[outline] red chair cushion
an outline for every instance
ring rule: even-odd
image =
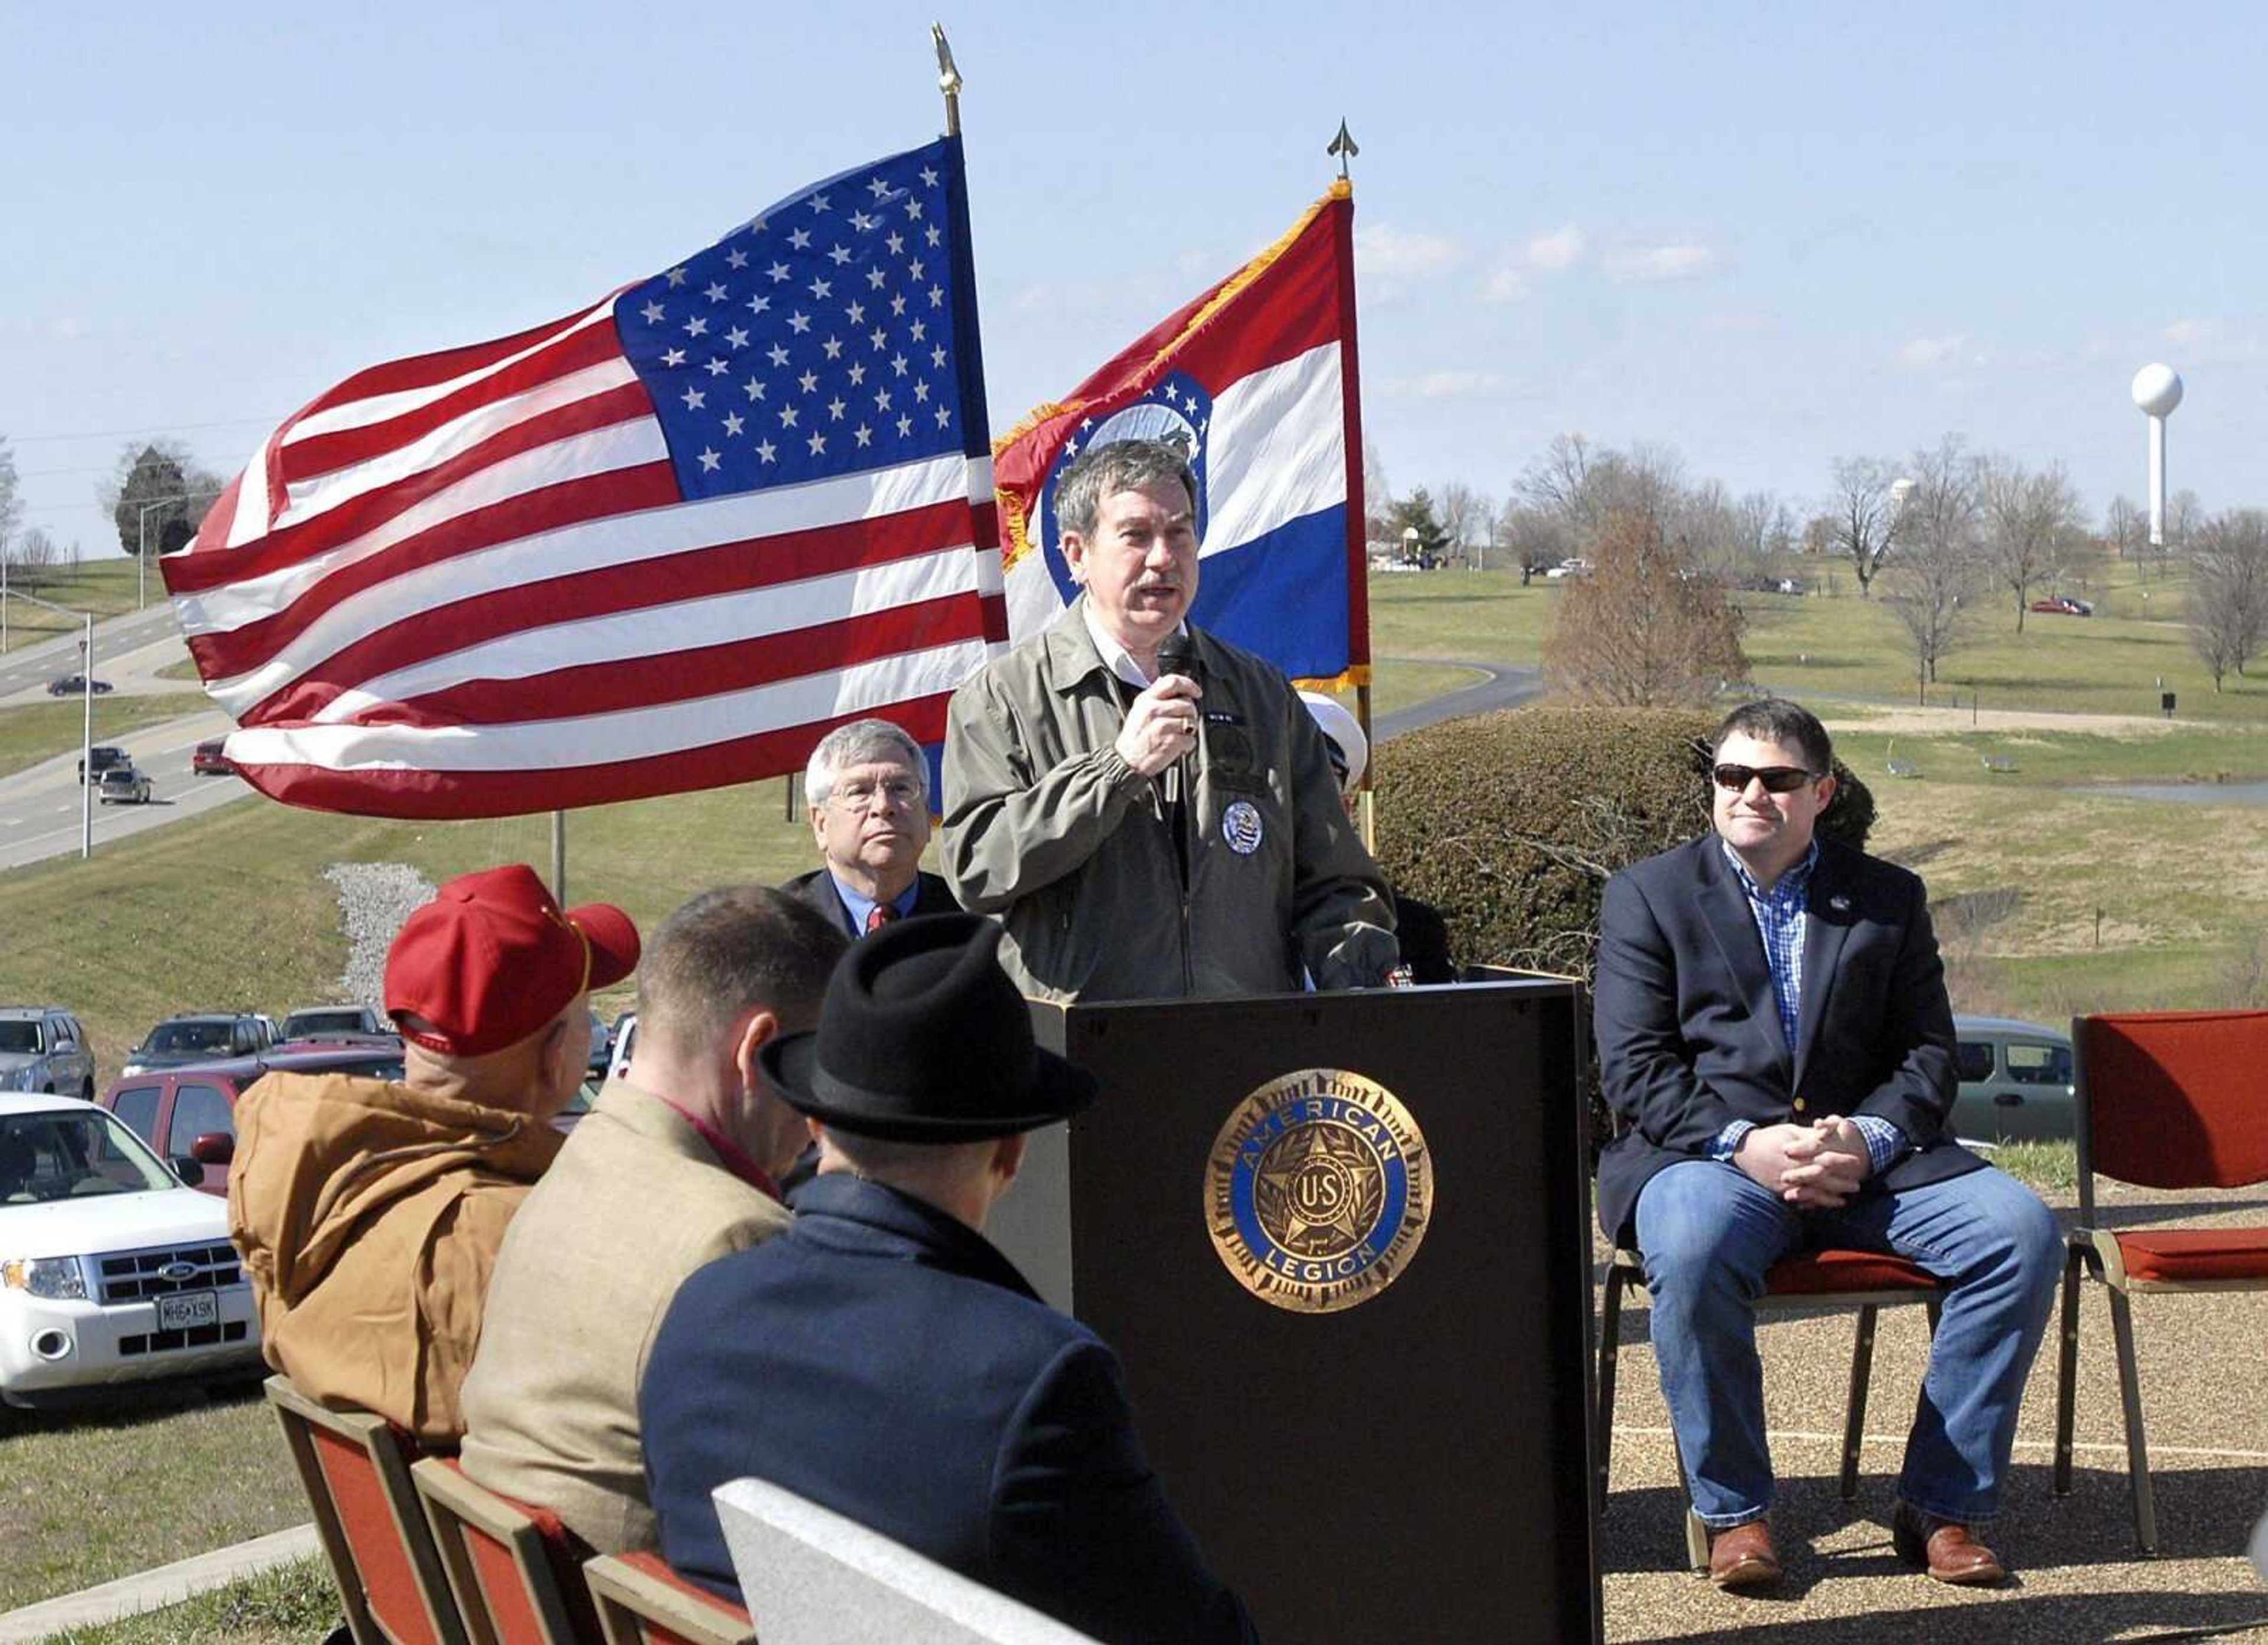
[[[750,1622],[750,1614],[745,1607],[734,1605],[708,1590],[684,1580],[657,1554],[647,1550],[619,1555],[622,1562],[743,1624]]]
[[[309,1423],[306,1428],[338,1515],[370,1610],[393,1637],[408,1645],[438,1645],[414,1567],[389,1503],[387,1489],[368,1452],[330,1429]]]
[[[2268,1102],[2263,1102],[2262,1069],[2268,1064],[2268,1010],[2104,1014],[2079,1018],[2074,1024],[2088,1101],[2092,1168],[2127,1184],[2165,1188],[2242,1186],[2268,1179]]]
[[[1776,1297],[1823,1295],[1864,1291],[1929,1292],[1940,1289],[1938,1281],[1914,1263],[1896,1256],[1854,1250],[1826,1250],[1792,1255],[1774,1264],[1765,1274],[1765,1296]]]
[[[2268,1228],[2145,1230],[2115,1235],[2130,1279],[2159,1281],[2255,1280],[2268,1283]]]

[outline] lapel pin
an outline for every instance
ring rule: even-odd
[[[1829,904],[1830,910],[1839,913],[1848,913],[1852,906],[1849,897],[1837,893],[1830,898]]]

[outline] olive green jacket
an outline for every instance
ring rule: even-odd
[[[1324,988],[1375,985],[1397,961],[1392,906],[1382,875],[1346,818],[1320,731],[1281,672],[1264,660],[1191,628],[1203,679],[1204,725],[1192,806],[1164,804],[1164,780],[1140,776],[1114,752],[1134,690],[1109,672],[1075,604],[1045,631],[1023,642],[960,687],[950,702],[943,767],[943,871],[964,909],[998,916],[1007,930],[1000,958],[1026,995],[1064,1002],[1298,991],[1307,976]]]

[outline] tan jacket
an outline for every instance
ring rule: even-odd
[[[784,1231],[792,1219],[784,1206],[726,1170],[682,1115],[626,1082],[609,1082],[514,1221],[497,1260],[478,1359],[464,1387],[466,1472],[489,1488],[552,1509],[584,1541],[609,1554],[656,1546],[659,1529],[647,1497],[637,1399],[652,1341],[681,1283],[700,1267]]]
[[[1262,658],[1191,628],[1204,684],[1204,730],[1192,804],[1167,811],[1160,782],[1139,775],[1114,752],[1132,692],[1108,672],[1076,602],[1051,626],[989,664],[951,698],[943,762],[943,870],[963,908],[998,916],[1007,931],[999,958],[1025,994],[1062,1002],[1299,991],[1306,976],[1324,988],[1376,985],[1398,961],[1392,905],[1381,874],[1346,818],[1320,731],[1280,671]]]
[[[549,1126],[503,1111],[370,1078],[269,1073],[237,1104],[238,1149],[229,1188],[230,1230],[254,1288],[267,1360],[319,1401],[367,1408],[431,1443],[453,1443],[461,1428],[457,1392],[478,1344],[491,1266],[511,1218],[564,1140]]]

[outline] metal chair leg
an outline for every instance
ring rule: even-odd
[[[2055,1495],[2068,1495],[2073,1488],[2075,1386],[2079,1335],[2080,1290],[2086,1266],[2082,1249],[2074,1243],[2067,1251],[2060,1304],[2052,1491]]]
[[[1594,1430],[1595,1455],[1594,1486],[1594,1511],[1602,1516],[1608,1494],[1615,1404],[1616,1376],[1619,1348],[1619,1319],[1623,1289],[1628,1281],[1624,1271],[1609,1258],[1602,1299],[1597,1387],[1597,1408]]]
[[[2139,1545],[2145,1556],[2154,1557],[2158,1551],[2154,1496],[2148,1466],[2129,1300],[2116,1286],[2107,1287],[2118,1363],[2135,1521]]]
[[[1850,1501],[1856,1498],[1859,1454],[1861,1446],[1878,1309],[1870,1304],[1859,1308],[1854,1341],[1838,1487],[1842,1500]]]
[[[1684,1507],[1684,1528],[1689,1568],[1697,1572],[1706,1572],[1709,1561],[1709,1531],[1692,1504],[1690,1484],[1673,1425],[1672,1434],[1673,1457]]]

